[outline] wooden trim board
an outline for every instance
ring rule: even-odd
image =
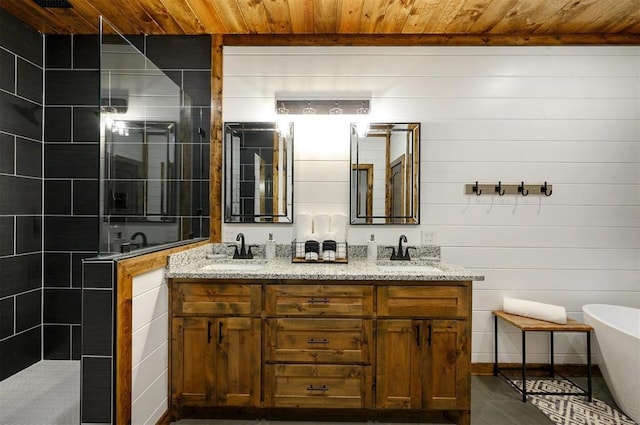
[[[132,382],[132,282],[134,277],[153,270],[166,266],[168,256],[179,252],[208,244],[208,240],[190,244],[123,260],[117,262],[116,309],[116,345],[115,349],[116,355],[116,419],[115,424],[131,424]]]

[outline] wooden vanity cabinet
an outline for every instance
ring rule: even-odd
[[[260,406],[262,365],[261,350],[262,321],[259,316],[261,312],[261,285],[217,284],[183,281],[174,281],[172,285],[171,354],[171,378],[172,412],[178,412],[182,406],[212,407],[217,406]]]
[[[439,411],[442,416],[461,425],[470,423],[470,386],[471,282],[390,282],[340,281],[321,283],[311,281],[251,281],[247,283],[230,280],[194,280],[174,279],[171,283],[172,304],[171,370],[172,414],[179,418],[183,406],[210,407],[239,406],[245,407],[336,410],[355,409],[367,415],[387,412],[396,416],[402,410],[416,414]]]

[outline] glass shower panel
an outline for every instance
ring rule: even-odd
[[[101,127],[100,184],[101,196],[100,244],[99,251],[101,255],[119,253],[201,237],[203,203],[209,198],[202,196],[204,176],[199,175],[202,159],[202,147],[193,133],[190,99],[178,85],[105,20],[101,18],[101,100],[100,123]]]

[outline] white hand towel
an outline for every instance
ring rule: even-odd
[[[566,311],[564,307],[525,300],[504,297],[503,302],[503,310],[507,313],[551,322],[561,324],[566,324],[567,320]]]
[[[313,233],[313,215],[309,213],[300,213],[295,216],[296,229],[295,230],[295,239],[299,242],[303,242],[306,235]]]
[[[330,231],[331,220],[331,216],[328,214],[316,214],[313,218],[313,232],[319,235],[322,235]]]
[[[331,262],[336,260],[336,252],[332,250],[326,250],[322,251],[322,259],[325,261]]]
[[[317,261],[319,258],[318,253],[314,252],[307,252],[305,255],[305,260],[310,261]]]
[[[346,242],[347,239],[348,217],[346,214],[340,213],[331,214],[331,232],[335,234],[336,242]]]

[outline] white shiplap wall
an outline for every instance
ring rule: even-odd
[[[275,96],[349,97],[370,96],[373,122],[421,122],[421,224],[417,226],[350,226],[349,242],[364,243],[373,232],[381,243],[392,243],[403,232],[412,244],[421,243],[422,232],[433,232],[445,260],[483,273],[487,280],[474,284],[473,311],[473,362],[493,362],[493,331],[490,311],[501,307],[504,295],[566,306],[570,316],[582,320],[581,306],[588,303],[609,303],[640,307],[640,46],[587,47],[224,47],[223,120],[228,121],[273,121]],[[349,212],[349,118],[316,118],[295,121],[295,212]],[[553,185],[553,196],[464,196],[464,184],[474,182],[533,183],[547,181]],[[271,231],[279,243],[291,242],[293,226],[224,224],[224,241],[230,241],[242,230],[250,243],[261,243]],[[584,362],[584,338],[580,335],[557,335],[556,353],[559,364]],[[505,326],[501,344],[501,361],[519,361],[520,334]],[[529,336],[529,361],[546,362],[547,343],[544,335]]]
[[[168,333],[168,290],[163,267],[134,277],[132,285],[133,289],[132,322],[132,412],[131,425],[149,425],[156,424],[158,420],[168,409]]]

